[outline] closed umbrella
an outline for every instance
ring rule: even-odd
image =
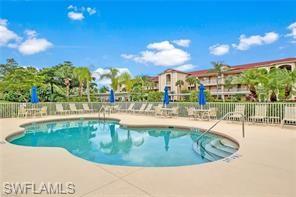
[[[35,86],[33,86],[31,90],[31,103],[38,103],[39,101],[37,93],[37,87]]]
[[[166,86],[164,90],[164,96],[163,103],[166,108],[169,103],[169,96],[168,87]]]
[[[206,100],[205,91],[204,93],[205,88],[203,84],[200,84],[199,89],[198,102],[202,109],[205,104],[206,106]]]
[[[110,90],[109,101],[112,105],[113,104],[115,103],[115,95],[113,89]]]

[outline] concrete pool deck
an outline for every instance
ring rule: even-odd
[[[74,156],[62,148],[27,147],[14,145],[5,141],[6,137],[21,130],[20,125],[34,121],[80,117],[93,117],[97,118],[97,114],[89,115],[51,116],[40,118],[20,118],[0,119],[0,170],[1,192],[2,196],[33,196],[29,195],[7,195],[3,193],[3,183],[7,182],[11,183],[32,182],[38,185],[43,182],[58,183],[71,182],[75,184],[76,193],[72,195],[63,194],[59,196],[112,197],[134,196],[139,197],[144,196],[167,197],[188,197],[205,196],[209,197],[248,196],[269,197],[273,196],[284,197],[296,196],[296,131],[295,126],[289,126],[282,128],[278,126],[254,125],[246,124],[246,137],[242,139],[241,125],[237,123],[223,122],[214,129],[235,139],[240,145],[240,149],[228,160],[222,160],[198,165],[178,167],[129,167],[98,164],[87,161]],[[107,117],[119,119],[121,124],[136,125],[162,125],[196,127],[206,129],[210,127],[214,122],[189,120],[184,118],[176,118],[168,119],[149,116],[118,114],[113,114]]]

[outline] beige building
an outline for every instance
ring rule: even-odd
[[[168,69],[161,73],[157,76],[151,78],[155,83],[155,90],[163,91],[166,85],[168,87],[172,95],[177,94],[181,94],[182,89],[183,90],[188,90],[189,86],[186,82],[186,77],[192,76],[198,78],[199,80],[213,96],[226,97],[232,95],[240,94],[245,95],[249,93],[249,91],[247,87],[241,84],[237,84],[229,88],[225,88],[225,81],[228,77],[232,77],[237,76],[244,71],[255,68],[265,68],[269,70],[273,68],[284,68],[288,70],[292,71],[296,69],[296,58],[286,58],[284,59],[246,64],[234,66],[225,66],[225,71],[220,78],[218,78],[219,85],[217,90],[217,73],[212,71],[211,69],[201,70],[190,72],[184,72],[173,69]],[[179,87],[175,85],[178,80],[184,81],[184,84],[181,91]],[[178,97],[173,97],[174,99]]]

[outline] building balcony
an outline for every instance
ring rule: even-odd
[[[217,90],[210,90],[210,93],[213,95],[223,95],[221,94],[226,95],[241,94],[248,94],[249,92],[250,91],[246,88],[235,88],[228,90],[226,89],[225,88],[223,92],[220,90],[219,89],[217,93]]]

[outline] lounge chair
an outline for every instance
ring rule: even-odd
[[[24,104],[21,104],[18,111],[18,117],[27,117],[28,113],[28,111],[26,109]]]
[[[243,114],[244,117],[245,113],[245,105],[239,104],[237,105],[235,105],[235,109],[232,115],[229,116],[229,119],[236,120],[241,119]]]
[[[127,112],[133,112],[133,108],[135,104],[136,103],[131,103],[126,111]]]
[[[136,113],[141,113],[142,112],[143,113],[144,112],[147,105],[146,103],[143,103],[139,109],[134,109],[133,112]]]
[[[65,114],[70,113],[70,110],[64,110],[63,105],[61,104],[56,104],[56,114]]]
[[[285,106],[284,111],[284,116],[281,123],[282,127],[283,127],[286,121],[291,122],[296,122],[296,107],[290,106]]]
[[[179,112],[179,108],[177,107],[173,107],[171,108],[172,110],[168,112],[168,115],[171,117],[175,116],[176,117],[177,117],[179,113],[177,112]]]
[[[89,113],[94,112],[94,110],[89,108],[89,105],[87,103],[83,103],[82,105],[83,109],[84,112],[88,112]]]
[[[150,103],[150,105],[149,103],[144,111],[144,113],[149,114],[149,113],[153,113],[154,111],[153,106],[154,105]]]
[[[261,120],[263,122],[266,118],[267,120],[267,105],[261,104],[257,105],[255,107],[255,113],[254,115],[249,117],[250,121],[251,119],[253,123],[254,122],[257,120]]]
[[[70,103],[69,106],[70,107],[70,111],[75,113],[79,113],[83,112],[83,109],[77,109],[75,104],[74,103]]]

